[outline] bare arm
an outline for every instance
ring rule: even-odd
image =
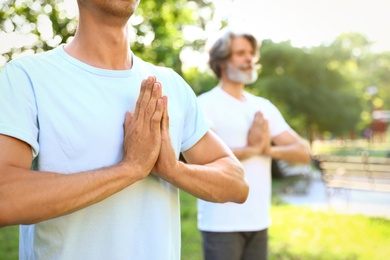
[[[277,136],[271,139],[270,137],[268,121],[264,118],[261,112],[257,112],[250,130],[248,134],[248,146],[241,148],[232,150],[239,160],[247,159],[255,155],[267,155],[275,159],[283,160],[292,163],[310,163],[310,151],[309,147],[297,133],[291,129],[283,132]],[[271,141],[275,144],[271,147]]]
[[[124,156],[122,162],[115,166],[67,175],[50,172],[38,172],[30,170],[32,158],[30,146],[20,140],[0,134],[0,227],[15,224],[30,224],[67,214],[96,203],[121,190],[148,175],[157,159],[161,144],[161,137],[160,126],[163,110],[163,103],[161,97],[161,84],[152,92],[155,79],[151,77],[149,83],[142,82],[140,95],[134,115],[127,113],[124,125],[125,129]],[[139,140],[143,140],[142,144]]]
[[[196,145],[183,154],[188,164],[180,163],[180,172],[174,180],[178,187],[197,197],[208,201],[217,202],[232,202],[241,203],[245,202],[249,191],[249,187],[244,177],[243,169],[241,164],[226,145],[213,132],[209,131]]]
[[[272,141],[274,145],[270,147],[268,154],[273,158],[283,160],[292,163],[309,163],[311,158],[309,146],[307,145],[301,137],[292,130],[288,130],[273,138]]]
[[[169,137],[169,121],[167,111],[167,105],[164,105],[165,110],[163,115],[162,130],[162,142],[160,155],[154,168],[155,174],[179,188],[201,199],[214,202],[230,202],[243,203],[246,199],[248,194],[249,188],[245,179],[242,166],[229,149],[212,131],[209,131],[191,148],[182,154],[187,163],[180,162],[176,158]]]

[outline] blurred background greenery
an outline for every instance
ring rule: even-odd
[[[348,32],[340,35],[331,42],[327,42],[317,46],[299,48],[292,45],[290,41],[274,42],[270,39],[261,40],[260,77],[256,82],[248,87],[249,91],[269,99],[277,105],[290,125],[311,143],[318,139],[351,139],[363,137],[371,128],[377,136],[386,130],[390,115],[385,112],[390,110],[390,51],[373,51],[372,47],[373,43],[363,34],[355,32]],[[152,63],[171,67],[185,78],[197,95],[215,86],[217,82],[211,72],[203,66],[196,66],[183,62],[189,54],[201,57],[205,55],[205,45],[210,35],[210,22],[214,21],[212,30],[217,30],[228,25],[228,17],[222,17],[216,22],[216,10],[212,0],[168,0],[162,1],[142,0],[139,7],[131,20],[131,43],[134,53]],[[13,58],[51,49],[72,39],[77,27],[77,17],[68,10],[63,0],[36,1],[28,0],[1,0],[0,5],[0,39],[12,35],[11,39],[17,39],[11,43],[2,39],[0,51],[0,66]]]

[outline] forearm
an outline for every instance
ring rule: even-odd
[[[0,226],[20,224],[31,224],[52,218],[68,214],[98,202],[130,185],[140,179],[140,174],[129,175],[129,173],[132,169],[126,165],[120,164],[115,166],[80,173],[70,174],[61,174],[49,172],[37,172],[25,169],[10,166],[0,169],[2,171],[7,171],[0,180]]]
[[[272,146],[271,145],[270,150],[268,155],[275,159],[283,160],[292,163],[309,163],[310,161],[310,150],[305,144],[298,142],[292,144],[280,146]]]
[[[244,176],[242,167],[238,160],[233,157],[228,156],[216,160],[210,163],[202,165],[189,164],[181,162],[179,162],[179,168],[177,172],[171,179],[172,184],[196,197],[207,201],[223,203],[224,202],[230,202],[243,203],[246,199],[248,194],[249,188]]]
[[[233,153],[236,157],[238,160],[242,161],[249,158],[260,154],[260,153],[259,149],[256,149],[256,147],[250,146],[245,146],[247,147],[237,148],[233,148],[231,149]]]

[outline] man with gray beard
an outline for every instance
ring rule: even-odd
[[[239,205],[232,203],[215,203],[198,199],[198,228],[202,232],[204,259],[209,260],[244,260],[254,259],[259,260],[268,258],[268,237],[267,230],[271,223],[269,213],[271,201],[271,162],[272,158],[284,160],[290,162],[308,163],[310,159],[310,152],[308,147],[302,139],[287,123],[277,108],[267,99],[255,96],[244,90],[245,85],[255,82],[258,76],[255,63],[258,59],[258,44],[254,36],[248,33],[226,30],[222,35],[212,46],[209,52],[209,65],[219,80],[219,84],[214,88],[198,97],[199,102],[210,123],[212,128],[230,148],[243,165],[246,178],[250,187],[248,198],[245,203]]]

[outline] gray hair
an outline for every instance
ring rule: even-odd
[[[219,80],[221,77],[221,65],[225,63],[230,58],[231,54],[231,43],[233,38],[240,37],[244,37],[249,41],[253,48],[258,58],[258,43],[256,39],[253,34],[247,32],[241,31],[234,31],[228,28],[214,43],[211,47],[209,51],[209,63],[208,61],[210,67]]]

